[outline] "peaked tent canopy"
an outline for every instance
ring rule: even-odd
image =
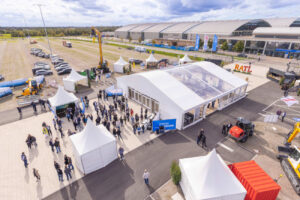
[[[78,100],[78,98],[72,93],[70,93],[64,90],[65,89],[61,86],[58,86],[58,89],[56,93],[53,97],[51,97],[48,99],[51,106],[52,107],[54,108],[68,104],[77,102]]]
[[[187,200],[200,200],[206,199],[213,200],[217,199],[228,200],[243,200],[247,192],[240,182],[237,179],[222,159],[216,152],[214,148],[209,154],[205,156],[182,159],[179,160],[179,164],[182,174],[182,178],[180,184],[185,196]]]
[[[64,88],[69,91],[74,92],[75,92],[75,84],[79,82],[80,81],[85,80],[86,84],[88,80],[86,76],[83,76],[78,73],[73,69],[72,69],[71,73],[65,78],[63,78]]]
[[[179,60],[179,64],[183,64],[192,62],[192,60],[187,56],[189,55],[185,54],[184,57]]]
[[[122,57],[121,55],[118,61],[114,63],[114,72],[123,73],[123,67],[129,64],[129,63],[125,61]]]
[[[149,63],[157,63],[158,61],[157,60],[151,52],[150,56],[146,59],[146,64]]]
[[[73,151],[78,168],[85,174],[90,173],[104,167],[110,163],[118,157],[116,140],[108,130],[102,125],[97,126],[93,124],[93,123],[89,118],[83,131],[77,134],[70,136],[73,148]]]

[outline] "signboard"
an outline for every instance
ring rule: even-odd
[[[212,47],[212,51],[215,52],[217,51],[218,40],[218,36],[216,35],[214,35],[214,37]]]
[[[276,123],[278,120],[278,116],[276,115],[266,115],[264,119],[264,122]]]
[[[196,38],[195,47],[195,51],[198,51],[199,49],[200,41],[200,37],[197,33]]]
[[[299,122],[300,122],[300,118],[293,118],[294,121]]]
[[[160,126],[164,126],[164,130],[175,130],[176,128],[176,119],[169,119],[165,120],[157,120],[152,122],[152,131],[154,131],[158,130]]]
[[[81,98],[82,104],[83,109],[82,107],[82,112],[84,115],[85,111],[85,104],[83,98]]]
[[[250,64],[249,66],[236,64],[235,63],[235,67],[233,71],[238,72],[250,73],[249,74],[252,72]]]
[[[288,107],[289,107],[295,104],[298,104],[299,103],[298,100],[297,100],[293,97],[291,96],[287,96],[289,97],[284,97],[280,99],[288,105]]]
[[[206,51],[208,48],[208,44],[209,36],[208,35],[204,35],[204,42],[203,47],[203,51]]]

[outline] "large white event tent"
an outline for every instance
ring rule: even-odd
[[[123,73],[123,68],[129,64],[130,63],[126,62],[120,55],[120,57],[118,61],[114,63],[114,72],[121,73]]]
[[[181,171],[181,178],[180,185],[184,194],[186,200],[244,200],[245,196],[247,192],[243,186],[231,171],[221,157],[216,153],[214,148],[208,155],[204,156],[190,158],[180,159],[179,164]]]
[[[188,56],[186,53],[183,58],[179,59],[179,64],[184,64],[192,62],[192,61]]]
[[[179,66],[166,68],[158,70],[154,70],[147,72],[137,73],[127,76],[117,77],[117,87],[123,89],[123,93],[130,99],[144,106],[153,112],[160,112],[160,119],[176,119],[176,129],[183,129],[205,118],[208,105],[216,101],[215,109],[221,110],[226,107],[243,98],[246,94],[247,82],[213,63],[205,61],[201,62],[191,63]]]
[[[117,143],[115,138],[102,124],[97,126],[89,119],[84,129],[79,133],[70,136],[71,141],[73,148],[73,153],[75,157],[76,164],[80,171],[86,174],[90,173],[104,167],[113,161],[118,158],[117,147]]]
[[[151,52],[150,56],[146,59],[146,66],[149,67],[156,67],[158,62],[158,61]]]
[[[79,83],[84,83],[88,85],[88,81],[87,76],[83,76],[78,73],[73,69],[72,69],[71,73],[65,78],[63,78],[63,81],[65,90],[73,92],[77,92],[75,90],[75,85]]]
[[[56,93],[53,97],[48,98],[50,105],[53,110],[57,115],[59,110],[62,110],[69,106],[70,104],[74,104],[78,102],[78,98],[72,93],[70,93],[64,90],[65,89],[61,86],[58,86],[58,89]]]

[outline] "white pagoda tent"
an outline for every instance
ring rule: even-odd
[[[122,57],[121,55],[118,61],[114,63],[114,72],[121,73],[123,73],[123,68],[129,64],[129,63],[125,61]]]
[[[48,98],[50,105],[55,112],[59,107],[66,106],[72,103],[76,103],[78,100],[78,98],[72,93],[67,92],[62,86],[58,86],[58,89],[56,93],[53,97]]]
[[[151,52],[150,56],[146,59],[146,64],[147,68],[150,67],[157,67],[158,61]]]
[[[191,63],[192,61],[188,56],[186,53],[183,58],[179,59],[179,64],[181,65],[182,64]]]
[[[179,164],[181,171],[182,176],[181,180],[180,185],[182,189],[186,200],[244,200],[245,196],[247,192],[241,183],[237,179],[223,160],[216,152],[214,148],[208,155],[204,156],[190,158],[180,159]]]
[[[80,84],[80,83],[88,85],[88,81],[87,76],[83,76],[78,73],[73,69],[72,69],[71,73],[65,78],[63,78],[63,81],[65,90],[73,92],[75,92],[75,86],[76,84]]]
[[[115,138],[102,124],[97,126],[89,119],[84,129],[80,133],[72,135],[70,137],[73,148],[73,152],[75,157],[76,164],[80,171],[86,174],[93,172],[104,167],[113,161],[118,158],[117,147],[117,143]]]

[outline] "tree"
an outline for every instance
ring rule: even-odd
[[[177,162],[175,161],[173,161],[171,167],[170,171],[172,180],[175,185],[178,185],[181,179],[181,171],[179,166]]]
[[[202,48],[204,43],[203,40],[200,39],[199,46],[199,48]]]
[[[211,48],[212,48],[212,44],[213,42],[214,41],[210,40],[208,42],[208,47]]]
[[[239,41],[234,45],[233,50],[237,52],[242,52],[244,48],[244,43],[241,41]]]
[[[129,42],[133,41],[132,40],[132,37],[130,35],[128,38]]]
[[[140,36],[138,39],[139,44],[140,44],[142,40]]]
[[[225,51],[226,50],[228,50],[228,45],[227,41],[224,41],[221,46],[221,49]]]
[[[152,43],[152,44],[156,44],[156,42],[153,38]]]

